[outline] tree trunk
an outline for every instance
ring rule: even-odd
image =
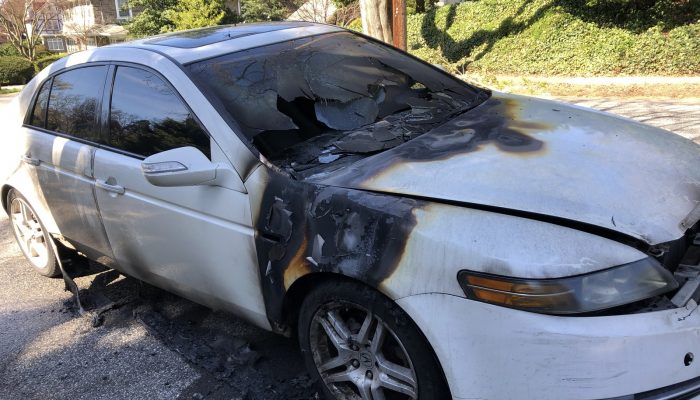
[[[361,16],[364,33],[375,38],[390,44],[392,43],[392,5],[391,0],[360,0]]]

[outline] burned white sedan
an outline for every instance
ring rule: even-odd
[[[700,148],[679,136],[604,113],[542,100],[493,92],[467,84],[434,67],[386,45],[335,27],[302,22],[218,27],[166,35],[70,55],[43,71],[25,88],[2,123],[1,196],[21,249],[38,272],[51,277],[61,273],[61,260],[84,256],[210,307],[230,311],[263,328],[297,337],[311,374],[328,399],[686,399],[700,393],[700,313],[700,248],[695,241],[700,199]]]

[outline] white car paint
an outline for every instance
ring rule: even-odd
[[[455,296],[435,293],[408,297],[396,302],[409,313],[427,336],[443,366],[455,399],[491,399],[586,400],[615,398],[635,400],[629,396],[697,378],[700,374],[700,364],[696,362],[686,367],[684,360],[687,353],[700,354],[700,311],[695,301],[680,309],[637,314],[596,317],[557,317],[531,313],[471,301]]]
[[[254,154],[178,65],[232,50],[227,44],[216,43],[197,50],[168,48],[142,42],[101,48],[69,56],[48,67],[29,83],[12,107],[10,123],[16,127],[1,134],[7,156],[0,161],[0,182],[23,192],[51,233],[60,236],[71,230],[95,229],[96,217],[91,208],[91,200],[97,206],[104,235],[109,241],[106,251],[122,271],[205,304],[233,312],[266,329],[273,329],[267,317],[255,250],[253,221],[260,218],[262,198],[272,167]],[[537,398],[542,399],[593,399],[625,396],[686,381],[700,376],[700,364],[682,365],[687,352],[700,353],[700,316],[694,301],[672,310],[600,317],[571,317],[549,316],[508,309],[465,299],[455,275],[464,269],[535,279],[575,276],[646,258],[643,252],[615,241],[578,230],[536,220],[435,202],[413,213],[417,221],[396,269],[378,288],[405,310],[427,337],[443,367],[455,399]],[[655,242],[680,238],[683,233],[676,225],[698,202],[695,196],[673,196],[679,183],[661,178],[676,171],[691,188],[700,180],[697,149],[678,139],[663,139],[674,151],[654,155],[654,165],[637,160],[603,160],[601,144],[591,144],[589,164],[572,157],[567,160],[542,158],[525,164],[501,160],[491,148],[481,151],[481,165],[466,157],[457,157],[450,169],[472,171],[468,184],[454,185],[441,178],[450,172],[442,163],[410,165],[365,183],[362,189],[408,194],[419,186],[413,174],[418,171],[433,180],[428,188],[421,186],[421,194],[436,199],[485,202],[508,207],[520,200],[528,211],[553,213],[614,229]],[[48,75],[66,67],[112,60],[146,66],[158,71],[180,94],[212,136],[212,162],[233,173],[229,184],[218,186],[161,187],[152,185],[142,173],[142,161],[106,149],[83,145],[19,125],[34,93]],[[581,113],[597,132],[585,133],[579,126],[567,125],[555,147],[572,150],[590,135],[600,137],[605,129],[617,127],[623,135],[604,139],[644,155],[662,134],[655,130],[602,115]],[[82,224],[57,226],[61,211],[49,205],[54,194],[43,189],[67,190],[60,180],[51,185],[39,185],[36,180],[52,174],[74,178],[75,197],[63,193],[64,207],[70,198],[79,206]],[[233,40],[237,50],[338,29],[315,25]],[[546,191],[563,171],[544,171],[542,163],[558,163],[586,175],[586,188],[567,187],[567,204]],[[621,181],[605,172],[615,167],[634,179],[640,190],[630,197],[609,198],[598,187]],[[521,176],[507,176],[495,188],[488,167],[498,160],[502,172],[530,168],[538,189],[528,193]],[[525,118],[555,119],[550,103],[519,99],[526,104]],[[661,190],[661,200],[653,202],[643,196],[646,190]],[[38,166],[21,161],[22,154],[40,161]],[[621,226],[610,220],[610,209]],[[503,184],[512,190],[503,197]],[[106,185],[124,188],[117,193]]]

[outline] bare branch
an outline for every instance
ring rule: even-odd
[[[55,0],[0,0],[0,26],[7,37],[9,42],[15,47],[22,56],[34,62],[36,56],[36,48],[41,42],[41,36],[44,32],[47,21],[58,18],[60,12]]]

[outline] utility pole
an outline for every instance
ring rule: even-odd
[[[407,50],[407,31],[406,27],[407,23],[406,8],[406,0],[392,0],[393,16],[392,22],[393,38],[393,45],[405,51]]]

